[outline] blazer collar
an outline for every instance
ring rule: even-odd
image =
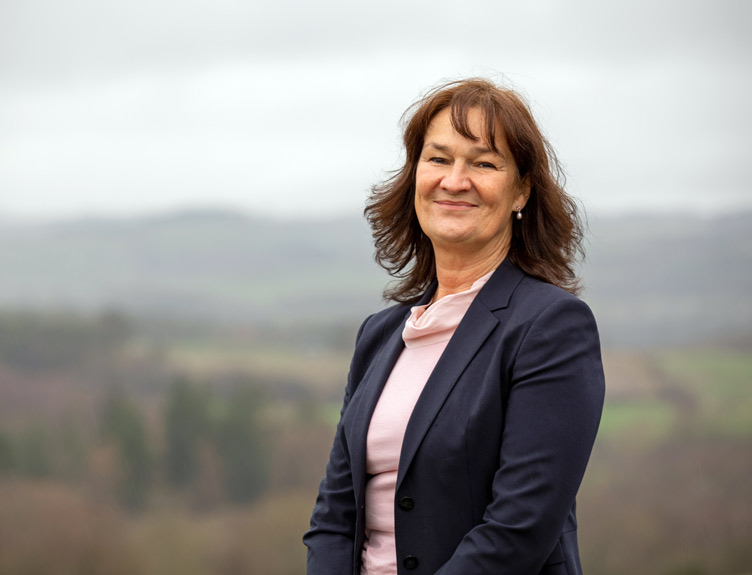
[[[484,303],[488,310],[494,311],[508,307],[512,294],[526,274],[521,270],[507,257],[498,267],[486,284],[477,295],[475,299]]]

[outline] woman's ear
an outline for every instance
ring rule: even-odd
[[[519,184],[519,194],[515,200],[514,205],[516,209],[518,207],[523,210],[530,196],[531,190],[531,186],[530,179],[526,176]]]

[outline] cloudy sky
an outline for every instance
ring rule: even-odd
[[[633,211],[715,213],[752,208],[751,143],[752,109],[752,2],[745,0],[689,0],[620,2],[551,0],[506,2],[497,0],[435,1],[278,0],[1,0],[0,5],[0,218],[41,219],[98,215],[131,215],[189,207],[234,207],[276,218],[360,214],[369,187],[400,161],[399,119],[404,109],[424,91],[442,80],[480,74],[515,87],[527,98],[567,169],[569,190],[592,212]]]

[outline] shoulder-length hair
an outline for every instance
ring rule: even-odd
[[[416,168],[422,151],[425,135],[433,118],[442,110],[450,108],[452,126],[460,134],[472,140],[478,140],[480,135],[471,133],[467,121],[469,109],[479,108],[485,117],[484,140],[495,148],[497,131],[501,132],[515,161],[517,182],[530,185],[530,195],[524,209],[522,220],[514,221],[511,241],[507,257],[526,273],[576,294],[580,288],[575,269],[576,261],[584,255],[582,248],[582,226],[575,201],[563,190],[565,178],[561,166],[551,145],[542,134],[524,100],[513,90],[501,88],[484,79],[466,79],[452,82],[439,86],[408,108],[402,118],[405,164],[387,179],[373,187],[364,212],[373,232],[376,261],[398,281],[383,292],[385,299],[405,303],[416,302],[429,286],[436,274],[433,246],[420,227],[414,205]]]

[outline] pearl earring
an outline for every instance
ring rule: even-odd
[[[522,217],[521,209],[518,205],[516,208],[517,213],[516,214],[516,218],[517,220],[521,220],[523,216]]]

